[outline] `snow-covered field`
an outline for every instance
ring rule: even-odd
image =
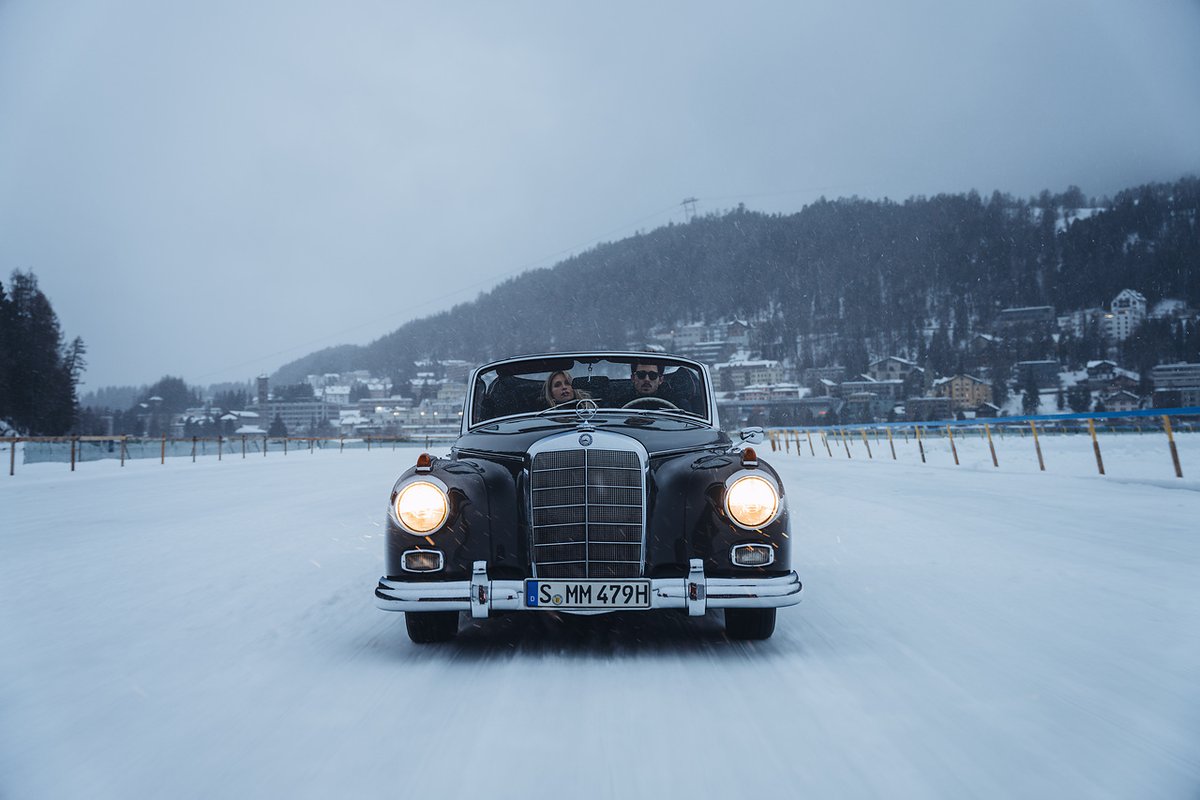
[[[375,610],[371,595],[382,564],[381,524],[388,487],[417,451],[299,453],[277,458],[83,464],[73,475],[64,464],[20,465],[15,477],[0,476],[0,798],[516,797],[538,792],[564,797],[1114,797],[1195,798],[1200,789],[1200,449],[1194,435],[1180,438],[1185,480],[1175,479],[1164,436],[1160,434],[1102,439],[1108,476],[1097,476],[1090,441],[1080,436],[1043,439],[1047,471],[1039,472],[1030,437],[997,439],[999,470],[981,439],[956,437],[963,466],[954,466],[946,439],[930,440],[923,465],[912,442],[897,441],[898,461],[873,438],[870,461],[860,439],[850,451],[774,453],[788,486],[805,603],[781,611],[775,638],[758,644],[727,641],[717,611],[702,619],[637,614],[578,619],[528,614],[470,623],[451,645],[417,646],[407,641],[402,616]]]

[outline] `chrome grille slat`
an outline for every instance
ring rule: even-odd
[[[549,450],[535,453],[532,458],[530,487],[533,557],[535,575],[547,578],[617,578],[640,577],[643,571],[644,475],[642,459],[636,450],[571,448],[564,450]]]

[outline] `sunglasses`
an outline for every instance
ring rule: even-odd
[[[657,380],[660,374],[656,371],[636,371],[634,374],[638,380],[643,380],[647,379],[652,380]]]

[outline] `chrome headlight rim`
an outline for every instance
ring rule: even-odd
[[[784,504],[783,494],[777,481],[769,474],[760,470],[751,470],[743,469],[732,474],[725,480],[722,504],[726,517],[740,529],[750,531],[760,531],[775,522],[783,514]],[[734,514],[730,506],[730,499],[733,486],[746,479],[757,479],[763,481],[773,492],[775,500],[775,507],[769,517],[759,524],[755,525],[750,525],[743,522]]]
[[[447,485],[435,476],[424,474],[419,474],[409,478],[395,488],[389,506],[389,519],[402,530],[411,535],[424,538],[435,534],[444,528],[448,521],[450,516],[449,490]],[[421,484],[429,485],[440,492],[444,509],[443,514],[437,524],[425,531],[418,530],[411,527],[404,522],[399,512],[399,504],[406,491],[415,486]]]

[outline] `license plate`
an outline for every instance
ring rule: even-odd
[[[531,579],[525,581],[525,604],[527,608],[548,609],[650,609],[650,582],[646,580],[622,580],[614,581],[592,580],[549,580]]]

